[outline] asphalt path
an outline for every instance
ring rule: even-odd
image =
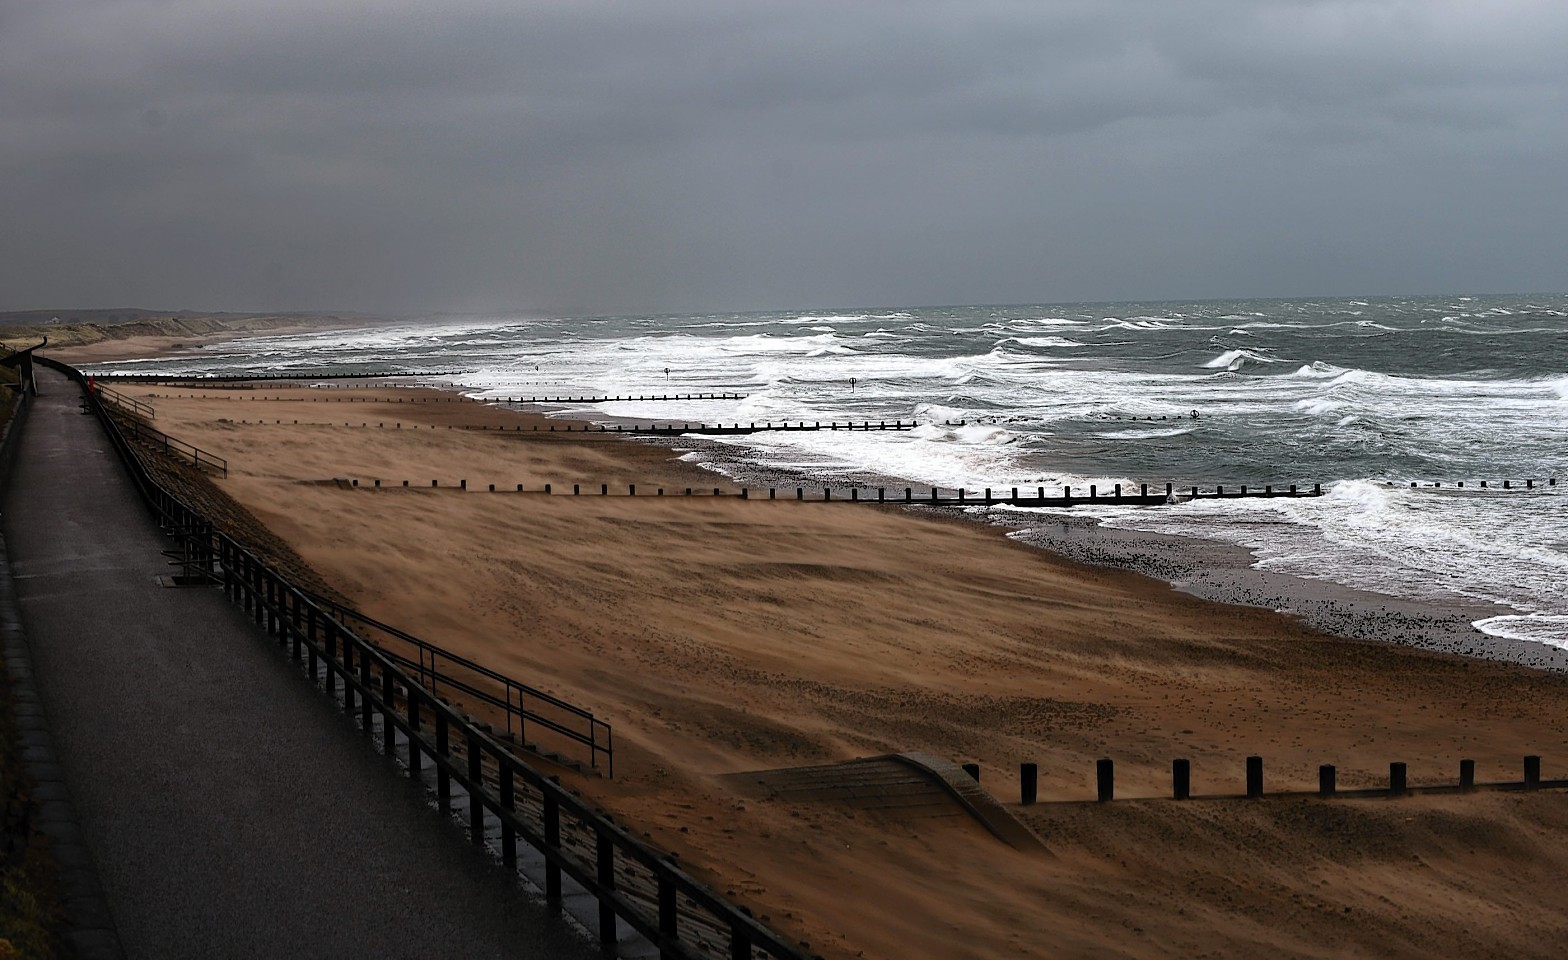
[[[162,586],[156,577],[172,573],[160,551],[168,547],[94,418],[80,414],[78,389],[58,374],[40,368],[38,400],[22,430],[13,472],[0,497],[0,515],[39,693],[86,846],[94,860],[121,943],[128,957],[170,960],[223,957],[598,958],[601,953],[465,842],[458,828],[431,808],[423,787],[405,780],[216,588]]]

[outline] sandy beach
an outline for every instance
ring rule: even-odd
[[[1168,801],[1172,758],[1192,760],[1196,795],[1240,794],[1246,755],[1265,757],[1269,791],[1315,789],[1318,764],[1336,763],[1342,788],[1385,784],[1390,760],[1408,763],[1413,785],[1453,782],[1461,758],[1476,759],[1481,781],[1517,779],[1523,754],[1543,755],[1546,778],[1568,776],[1568,676],[1321,632],[1263,608],[1212,603],[1140,574],[1089,566],[1009,540],[998,530],[929,511],[732,497],[736,487],[655,444],[533,428],[558,421],[415,389],[199,389],[127,384],[118,388],[155,406],[158,428],[228,459],[229,478],[215,481],[358,609],[592,709],[616,728],[616,778],[563,775],[723,891],[826,957],[1172,956],[1557,956],[1568,928],[1557,890],[1568,875],[1568,795],[1557,791],[1323,801],[1305,797]],[[736,774],[902,751],[980,764],[981,784],[1039,836],[1048,852],[1017,852],[963,816],[911,817],[767,795]],[[1116,759],[1120,801],[1093,804],[1094,761]],[[1019,763],[1039,763],[1041,804],[1019,806]]]

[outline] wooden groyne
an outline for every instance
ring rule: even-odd
[[[919,426],[917,421],[831,421],[827,423],[799,421],[792,423],[784,421],[759,423],[697,424],[599,425],[598,432],[622,433],[626,434],[674,436],[694,434],[701,435],[733,435],[765,432],[868,431],[909,431]]]
[[[743,487],[726,491],[722,488],[652,488],[630,484],[612,493],[610,484],[571,484],[571,496],[589,496],[633,498],[688,497],[729,498],[752,501],[793,501],[809,503],[850,503],[952,507],[1007,505],[1025,507],[1067,507],[1091,504],[1151,506],[1166,505],[1193,499],[1225,499],[1322,496],[1321,484],[1313,484],[1310,489],[1294,484],[1277,489],[1269,484],[1261,489],[1240,485],[1227,490],[1223,484],[1207,489],[1196,486],[1179,490],[1169,482],[1162,488],[1143,483],[1136,488],[1115,483],[1102,493],[1098,485],[1090,485],[1075,495],[1073,486],[1063,486],[1061,496],[1047,495],[1047,487],[1037,487],[1032,494],[1024,488],[969,490],[931,487],[918,493],[909,486],[888,496],[888,489],[852,487],[835,495],[833,487],[811,488],[786,488],[781,497],[779,488],[755,489]],[[530,487],[522,483],[511,485],[489,483],[488,492],[539,494],[566,497],[565,486],[546,483]],[[363,484],[360,478],[339,477],[339,485],[350,488],[426,488],[424,481],[371,479]],[[469,491],[467,479],[442,482],[438,477],[428,482],[428,489]]]
[[[693,393],[688,394],[632,395],[572,396],[540,397],[489,397],[477,398],[482,402],[501,404],[546,404],[645,401],[718,400],[744,400],[749,395],[734,393]]]
[[[319,380],[453,377],[470,372],[461,370],[443,371],[405,371],[364,373],[320,372],[300,373],[204,374],[200,373],[166,374],[123,374],[103,372],[84,371],[83,375],[97,381],[148,383],[224,383],[233,382]]]
[[[1176,758],[1171,763],[1171,799],[1182,801],[1197,799],[1259,799],[1267,797],[1370,798],[1402,797],[1418,794],[1459,794],[1483,791],[1516,791],[1531,792],[1547,789],[1568,789],[1568,778],[1543,779],[1541,775],[1541,757],[1535,754],[1522,757],[1522,779],[1480,782],[1476,778],[1476,760],[1460,759],[1457,780],[1414,784],[1410,780],[1408,765],[1403,762],[1390,762],[1386,785],[1361,788],[1341,789],[1338,783],[1338,769],[1333,763],[1319,766],[1316,789],[1289,789],[1265,791],[1264,757],[1253,755],[1245,758],[1240,793],[1225,791],[1200,795],[1193,791],[1193,765],[1188,758]],[[1094,764],[1094,802],[1107,803],[1116,799],[1115,764],[1111,758],[1100,758]],[[1038,802],[1038,764],[1022,763],[1019,767],[1020,804],[1028,806]],[[980,778],[979,764],[965,763],[962,768],[978,782]],[[1085,802],[1078,799],[1065,799],[1056,802]],[[1155,799],[1148,796],[1128,799]]]

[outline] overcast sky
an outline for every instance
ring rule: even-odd
[[[0,0],[0,309],[83,307],[598,313],[801,307],[1442,292],[1539,292],[1568,290],[1568,9],[1565,0],[831,0],[387,0]]]

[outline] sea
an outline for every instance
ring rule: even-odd
[[[1109,528],[1215,541],[1248,550],[1254,568],[1416,602],[1489,608],[1474,628],[1496,637],[1568,649],[1568,295],[1280,299],[843,309],[589,317],[407,317],[354,329],[245,338],[176,357],[102,365],[99,372],[204,374],[456,372],[440,378],[476,398],[732,392],[744,399],[562,403],[545,407],[560,416],[610,423],[914,420],[921,425],[905,432],[795,432],[693,439],[688,458],[742,480],[752,473],[822,484],[868,481],[976,490],[1125,484],[1323,488],[1323,497],[1193,501],[1157,507],[970,508],[1019,532],[1058,522],[1065,511]]]

